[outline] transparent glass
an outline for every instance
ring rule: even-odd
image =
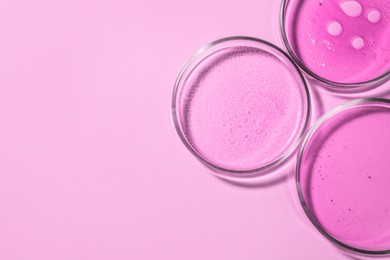
[[[298,68],[286,54],[277,47],[267,42],[254,38],[237,36],[218,40],[207,45],[197,52],[184,67],[180,73],[175,84],[172,99],[172,108],[173,118],[177,132],[183,142],[196,158],[216,172],[236,176],[248,176],[267,173],[287,158],[296,148],[307,127],[310,110],[310,98],[305,80]]]
[[[390,182],[390,162],[389,158],[390,144],[390,100],[370,98],[355,100],[345,104],[324,115],[311,129],[305,138],[299,152],[296,173],[296,183],[300,202],[307,216],[317,229],[326,237],[333,242],[342,247],[356,252],[368,254],[390,254],[390,190],[388,186]]]
[[[315,0],[311,1],[299,0],[283,0],[281,10],[280,22],[281,34],[285,47],[293,59],[303,70],[305,74],[320,81],[326,87],[333,90],[349,92],[358,92],[368,90],[380,85],[389,79],[390,73],[390,26],[390,1],[374,0],[368,2],[348,0]]]

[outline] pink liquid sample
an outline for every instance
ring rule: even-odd
[[[256,169],[276,160],[284,154],[296,140],[301,132],[306,118],[306,98],[302,81],[292,64],[285,63],[287,59],[281,60],[272,54],[257,48],[244,46],[242,47],[228,47],[213,53],[201,62],[186,81],[179,101],[179,115],[183,131],[189,143],[200,156],[215,166],[225,169],[241,171]]]
[[[286,33],[289,42],[294,53],[304,66],[319,77],[335,82],[347,84],[363,82],[375,79],[390,71],[390,1],[378,0],[317,0],[307,1],[301,0],[293,1],[289,0],[287,6],[285,18]]]
[[[338,114],[319,127],[308,143],[303,154],[300,169],[300,181],[303,198],[307,208],[316,220],[323,230],[342,243],[359,249],[371,251],[384,251],[390,249],[390,123],[390,107],[362,106],[349,109]]]

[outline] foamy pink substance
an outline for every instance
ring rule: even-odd
[[[205,59],[190,76],[185,83],[186,88],[183,92],[179,106],[179,115],[184,133],[191,145],[197,153],[211,163],[222,168],[232,170],[252,170],[263,166],[274,161],[284,154],[299,135],[304,121],[306,96],[301,92],[302,82],[294,68],[289,67],[275,56],[259,49],[251,47],[231,47],[214,54],[210,57]]]
[[[390,109],[362,107],[345,111],[330,120],[320,127],[309,142],[303,155],[300,171],[302,194],[308,209],[327,233],[343,243],[360,249],[372,251],[390,250],[390,162],[389,158],[390,144]]]
[[[378,0],[317,0],[307,1],[299,0],[295,1],[290,0],[286,11],[285,22],[287,36],[294,53],[309,70],[321,77],[331,81],[346,84],[364,82],[377,78],[390,70],[390,1]],[[341,31],[338,29],[341,24]]]

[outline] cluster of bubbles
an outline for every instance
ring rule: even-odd
[[[351,17],[358,17],[362,15],[363,9],[360,3],[354,0],[348,0],[340,3],[341,8],[345,14]],[[328,25],[327,30],[329,34],[335,37],[339,36],[343,30],[341,23],[333,20]],[[367,11],[366,17],[369,22],[375,24],[379,22],[381,18],[380,12],[374,8]],[[361,36],[355,35],[357,36],[352,37],[351,42],[352,47],[358,50],[362,49],[365,44],[364,40]]]

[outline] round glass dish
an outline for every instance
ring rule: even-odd
[[[309,94],[305,80],[298,68],[286,54],[277,47],[267,42],[255,38],[238,36],[217,40],[207,45],[197,52],[184,67],[180,73],[175,84],[172,99],[172,112],[176,129],[180,137],[186,146],[200,161],[218,172],[235,175],[240,174],[252,174],[266,171],[286,159],[295,149],[307,127],[310,108]]]
[[[385,254],[390,253],[390,158],[390,101],[383,99],[359,99],[348,103],[339,107],[325,115],[314,125],[305,138],[299,153],[297,168],[296,184],[300,201],[307,216],[317,229],[328,239],[345,248],[358,252],[368,254]]]
[[[304,71],[308,75],[324,83],[327,87],[339,90],[352,91],[361,91],[370,89],[379,85],[389,78],[390,72],[390,18],[390,1],[376,0],[365,1],[357,0],[314,0],[310,1],[300,0],[283,0],[280,21],[281,34],[286,48],[294,60]]]

